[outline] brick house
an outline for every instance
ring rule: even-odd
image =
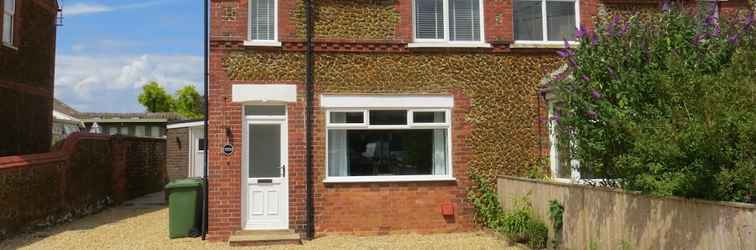
[[[208,237],[212,240],[226,240],[238,230],[290,229],[304,235],[337,233],[374,234],[393,232],[440,232],[469,230],[474,228],[473,209],[466,199],[466,191],[471,185],[470,172],[490,176],[498,174],[522,175],[549,152],[548,131],[542,121],[548,108],[538,93],[540,80],[563,64],[554,52],[564,44],[563,39],[572,40],[579,25],[591,29],[598,13],[629,12],[659,9],[657,1],[582,0],[313,0],[312,51],[308,50],[308,17],[304,0],[212,0],[210,4],[209,105],[208,148],[209,166]],[[746,1],[727,1],[720,6],[743,5]]]
[[[3,117],[3,125],[0,131],[0,156],[23,154],[41,153],[49,151],[52,135],[52,122],[54,74],[57,12],[59,7],[56,0],[0,0],[0,67],[0,117]]]

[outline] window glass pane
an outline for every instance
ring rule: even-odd
[[[364,113],[362,112],[331,112],[330,115],[330,123],[337,124],[359,124],[364,123]]]
[[[197,143],[198,151],[205,151],[206,147],[206,139],[202,138],[198,139],[197,138]]]
[[[515,40],[543,40],[542,13],[542,8],[541,10],[542,3],[539,1],[514,1],[514,5],[513,9],[514,15]]]
[[[417,112],[413,112],[413,122],[416,123],[445,123],[445,112],[442,111],[438,112],[419,112],[415,111]]]
[[[449,0],[449,24],[450,40],[455,41],[480,41],[480,4],[479,0]]]
[[[139,137],[143,137],[145,133],[145,127],[143,126],[136,126],[135,135],[135,136]]]
[[[275,0],[251,0],[250,26],[251,38],[253,40],[275,40],[275,12]]]
[[[443,3],[443,0],[415,0],[415,28],[416,38],[421,39],[444,39]]]
[[[4,10],[9,13],[14,13],[15,11],[15,0],[5,0],[4,3]]]
[[[370,125],[407,125],[407,110],[371,110],[369,117],[370,121]]]
[[[280,130],[281,126],[276,124],[272,125],[268,124],[250,124],[249,129],[249,178],[263,178],[280,177],[281,157],[281,145]]]
[[[549,41],[560,41],[564,39],[571,40],[575,40],[576,23],[575,16],[575,2],[551,1],[546,4],[547,16],[548,38]]]
[[[446,129],[426,129],[424,130],[330,130],[328,147],[329,165],[329,176],[375,176],[398,175],[447,175],[447,160]]]
[[[271,106],[263,105],[254,105],[250,106],[246,106],[245,109],[245,115],[249,116],[251,115],[274,116],[281,116],[285,115],[286,110],[286,106],[282,105]]]

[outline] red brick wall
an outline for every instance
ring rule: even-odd
[[[16,12],[14,30],[14,49],[0,44],[0,117],[3,117],[3,125],[0,130],[0,156],[19,154],[41,153],[49,151],[52,135],[52,108],[56,27],[55,22],[56,12],[55,1],[47,0],[29,0],[27,1],[16,1]],[[0,28],[4,21],[0,20]]]
[[[300,82],[292,82],[270,81],[261,82],[235,81],[229,80],[222,66],[222,60],[230,50],[215,47],[211,50],[210,63],[209,110],[208,114],[209,124],[208,128],[209,186],[209,208],[208,239],[213,240],[226,240],[230,234],[241,229],[242,163],[243,144],[242,123],[243,117],[241,104],[231,102],[231,85],[236,84],[262,84],[267,83],[290,84],[297,84],[298,102],[287,104],[289,135],[288,164],[289,190],[289,217],[290,227],[298,232],[304,232],[306,220],[305,213],[305,135],[304,85]],[[220,149],[227,143],[233,144],[235,150],[233,154],[229,156],[224,155]],[[221,21],[215,18],[214,22]]]
[[[66,138],[58,149],[52,152],[39,154],[0,157],[0,208],[0,241],[17,233],[67,221],[72,218],[97,212],[109,205],[122,202],[127,199],[162,190],[165,180],[165,157],[164,153],[165,141],[160,139],[110,137],[92,134],[75,134]]]

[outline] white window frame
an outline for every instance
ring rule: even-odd
[[[0,27],[0,39],[1,43],[7,47],[13,48],[15,49],[14,43],[15,37],[15,20],[16,4],[17,6],[16,0],[8,0],[4,0],[2,8],[2,19],[3,23]],[[10,16],[11,21],[9,27],[10,31],[8,33],[10,37],[5,38],[5,30],[3,30],[5,23],[5,17],[6,15]],[[11,9],[6,9],[5,6],[8,1],[12,2]]]
[[[546,3],[549,2],[574,2],[575,13],[575,17],[576,29],[580,28],[580,0],[512,0],[516,1],[541,2],[542,34],[542,40],[517,40],[516,37],[514,42],[515,46],[520,45],[523,47],[528,47],[528,45],[561,45],[562,48],[564,44],[564,41],[548,41],[548,25]],[[514,19],[516,18],[514,14],[514,8],[512,11],[512,25],[513,35],[516,36],[515,31],[515,24]],[[577,45],[578,42],[571,40],[567,42],[571,45]],[[512,3],[514,7],[514,2],[512,2]]]
[[[431,181],[455,181],[453,174],[453,163],[452,154],[453,150],[452,135],[451,108],[403,108],[393,107],[383,108],[371,107],[369,108],[326,108],[325,145],[325,176],[324,183],[346,183],[369,182],[408,182]],[[447,149],[446,161],[447,171],[445,175],[403,175],[381,176],[330,176],[328,164],[328,133],[332,130],[352,130],[350,129],[363,130],[384,130],[388,129],[395,130],[400,129],[404,130],[419,129],[446,129],[446,151]],[[407,125],[369,125],[369,110],[407,110]],[[332,112],[364,112],[364,122],[347,124],[339,123],[330,123],[330,117]],[[445,123],[422,123],[418,124],[413,122],[413,112],[419,111],[438,112],[445,111]]]
[[[274,40],[253,40],[252,37],[251,27],[252,25],[252,13],[253,13],[251,1],[254,0],[249,0],[248,4],[247,17],[247,23],[248,21],[247,30],[247,35],[246,39],[243,44],[246,46],[252,46],[275,47],[279,47],[283,45],[279,40],[279,35],[278,31],[279,21],[278,11],[279,5],[279,0],[273,0],[274,6],[273,10],[274,14]]]
[[[595,184],[609,181],[609,179],[600,179],[596,178],[592,179],[585,179],[581,177],[580,168],[580,161],[576,159],[570,159],[570,165],[571,169],[569,178],[559,177],[558,175],[560,166],[559,162],[560,160],[559,156],[558,143],[556,124],[554,120],[555,105],[553,102],[549,102],[548,107],[548,126],[550,147],[549,150],[549,165],[551,172],[551,178],[558,182],[580,184]]]
[[[453,47],[464,48],[491,48],[490,44],[486,42],[485,33],[485,19],[484,15],[485,11],[484,0],[479,0],[480,12],[480,41],[451,41],[450,38],[449,22],[448,18],[449,6],[449,0],[443,0],[443,8],[444,38],[442,39],[418,39],[417,36],[416,9],[416,1],[412,0],[412,24],[413,42],[406,45],[410,48],[437,47],[455,48]]]

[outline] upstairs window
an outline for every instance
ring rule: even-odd
[[[482,0],[414,0],[414,30],[416,42],[481,42],[483,37],[482,32]]]
[[[2,37],[2,43],[8,45],[13,45],[13,34],[15,11],[15,0],[5,0],[3,6],[3,14]]]
[[[249,35],[248,39],[252,42],[272,42],[277,41],[277,0],[250,0],[249,11]]]
[[[515,0],[513,8],[514,22],[515,40],[520,41],[555,42],[561,41],[565,39],[571,41],[575,40],[575,32],[579,24],[578,10],[579,6],[578,0]]]

